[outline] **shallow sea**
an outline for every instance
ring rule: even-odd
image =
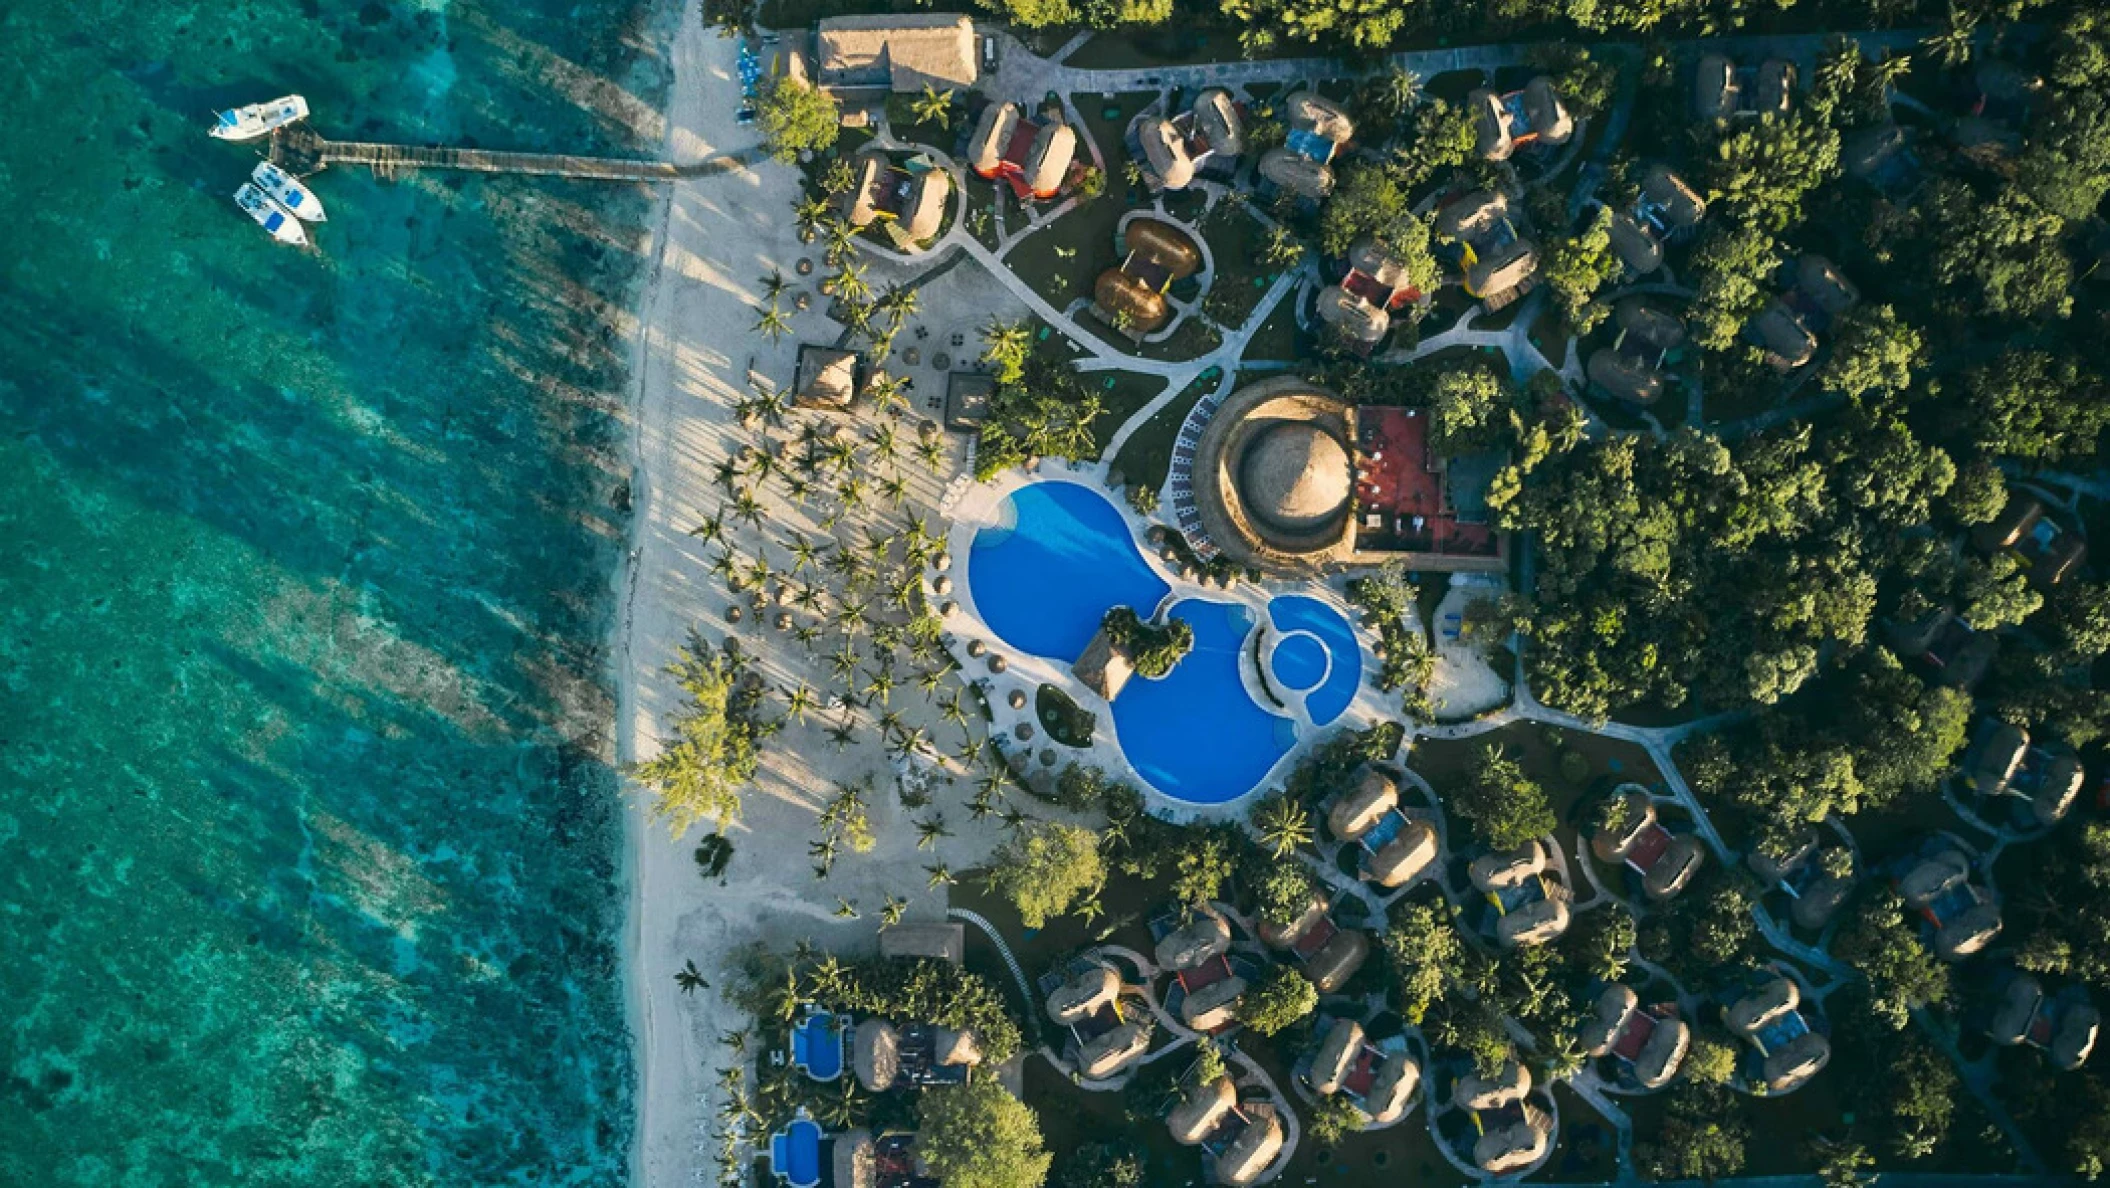
[[[616,1184],[625,1178],[632,1070],[619,984],[621,814],[607,756],[606,629],[623,524],[621,308],[634,285],[649,195],[603,184],[325,172],[312,181],[331,215],[314,254],[275,246],[227,200],[256,154],[202,135],[212,108],[300,90],[326,136],[585,152],[637,152],[665,74],[637,0],[196,4],[12,0],[0,12],[0,432],[0,1183],[32,1185]]]

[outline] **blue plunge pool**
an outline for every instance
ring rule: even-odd
[[[1148,619],[1173,591],[1142,555],[1121,512],[1089,486],[1046,480],[1020,487],[1005,498],[993,523],[978,530],[968,551],[966,583],[977,612],[997,639],[1013,649],[1067,666],[1083,653],[1108,609],[1127,605]],[[1253,611],[1240,604],[1188,597],[1167,610],[1194,628],[1195,649],[1163,679],[1132,678],[1112,707],[1112,730],[1125,757],[1141,778],[1162,795],[1193,804],[1222,804],[1252,792],[1297,741],[1296,721],[1258,702],[1241,674],[1259,626]],[[1361,681],[1360,653],[1352,625],[1337,610],[1314,598],[1285,595],[1267,605],[1275,639],[1266,660],[1270,681],[1299,696],[1315,724],[1325,726],[1344,714]]]
[[[823,1082],[833,1081],[840,1076],[844,1062],[844,1029],[835,1015],[814,1012],[801,1020],[792,1033],[792,1062],[804,1070],[811,1079]]]
[[[1194,630],[1194,650],[1163,679],[1133,678],[1113,706],[1114,723],[1124,754],[1142,777],[1160,792],[1191,804],[1216,804],[1240,797],[1260,783],[1295,742],[1294,722],[1260,707],[1247,692],[1239,674],[1240,655],[1254,625],[1249,611],[1237,605],[1188,599],[1174,604],[1169,614],[1187,621]]]
[[[772,1136],[770,1144],[770,1164],[775,1175],[793,1188],[815,1188],[821,1180],[820,1155],[822,1131],[819,1125],[808,1117],[797,1117],[784,1130]]]
[[[1272,673],[1289,689],[1306,692],[1305,708],[1314,723],[1323,726],[1341,717],[1353,700],[1361,680],[1360,652],[1353,626],[1337,609],[1309,596],[1294,595],[1274,598],[1267,608],[1277,630],[1285,634],[1273,653]],[[1302,658],[1308,650],[1321,650],[1332,659],[1321,684],[1315,665]],[[1291,658],[1291,671],[1284,671],[1283,654],[1294,647],[1299,651]]]
[[[1109,609],[1127,605],[1148,620],[1171,589],[1143,560],[1119,511],[1092,489],[1068,482],[1042,482],[1020,488],[1005,499],[998,523],[977,532],[968,560],[972,593],[981,618],[1003,642],[1019,650],[1069,665],[1082,654]]]

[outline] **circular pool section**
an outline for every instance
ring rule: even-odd
[[[1281,637],[1272,651],[1269,662],[1270,673],[1279,687],[1292,692],[1303,693],[1320,684],[1326,675],[1329,661],[1327,650],[1317,637],[1308,633],[1300,632]]]
[[[1258,785],[1296,742],[1294,722],[1261,708],[1247,691],[1239,670],[1241,655],[1255,625],[1250,611],[1238,605],[1190,599],[1174,603],[1168,614],[1187,621],[1195,633],[1193,650],[1162,679],[1133,678],[1111,709],[1123,753],[1142,778],[1163,794],[1194,804],[1219,804],[1241,797]]]

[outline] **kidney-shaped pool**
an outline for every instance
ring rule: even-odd
[[[1067,666],[1081,655],[1108,610],[1125,604],[1148,618],[1172,591],[1143,558],[1120,512],[1092,488],[1060,480],[1020,486],[1003,500],[996,522],[977,531],[969,553],[967,580],[977,612],[1005,645]],[[1254,790],[1295,743],[1298,729],[1293,719],[1257,703],[1241,677],[1241,661],[1259,625],[1250,609],[1234,603],[1185,597],[1168,609],[1194,629],[1193,651],[1162,679],[1133,678],[1112,708],[1112,727],[1121,749],[1135,771],[1158,793],[1192,804],[1221,804]],[[1339,716],[1360,683],[1360,654],[1349,622],[1327,604],[1301,595],[1272,599],[1268,609],[1277,630],[1289,634],[1270,658],[1277,677],[1304,695],[1306,712],[1321,726]]]

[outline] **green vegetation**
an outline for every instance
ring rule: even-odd
[[[1191,650],[1193,645],[1193,630],[1185,620],[1170,616],[1163,625],[1144,622],[1131,607],[1121,606],[1109,610],[1102,621],[1101,629],[1106,632],[1111,642],[1129,656],[1135,671],[1142,676],[1154,679],[1165,677]]]
[[[834,101],[818,89],[778,76],[766,82],[756,100],[757,123],[763,134],[765,145],[771,156],[780,161],[791,162],[804,152],[822,152],[834,146],[840,133],[840,113]]]
[[[1272,1036],[1311,1014],[1318,1005],[1318,990],[1303,973],[1286,966],[1278,966],[1265,980],[1247,991],[1239,1006],[1239,1018],[1246,1028],[1263,1036]]]
[[[1096,727],[1096,715],[1078,705],[1067,693],[1052,685],[1042,684],[1035,692],[1036,715],[1042,727],[1055,741],[1071,747],[1084,747],[1089,745]]]
[[[1037,347],[1026,325],[995,325],[988,330],[983,358],[992,365],[998,382],[987,420],[979,431],[976,474],[980,480],[1038,457],[1059,457],[1077,461],[1095,460],[1100,450],[1093,428],[1102,410],[1100,397],[1086,388],[1080,376],[1050,350]]]
[[[1524,774],[1521,764],[1495,747],[1486,748],[1477,774],[1462,786],[1446,790],[1445,806],[1460,819],[1469,824],[1480,840],[1493,849],[1504,852],[1551,833],[1557,823],[1542,787]]]
[[[934,1176],[955,1188],[1037,1188],[1045,1181],[1052,1159],[1045,1149],[1035,1114],[993,1078],[983,1078],[959,1085],[934,1087],[923,1094],[918,1104],[922,1122],[917,1132],[916,1152]]]
[[[633,766],[628,773],[651,791],[653,815],[665,821],[676,838],[700,823],[714,819],[721,830],[739,816],[742,789],[752,780],[758,763],[757,745],[771,730],[758,716],[760,683],[743,681],[744,665],[737,651],[717,652],[694,633],[669,671],[687,698],[671,723],[673,738],[663,740],[658,756]]]
[[[1080,827],[1051,822],[1035,822],[1025,826],[996,851],[983,878],[991,890],[1011,900],[1028,928],[1041,928],[1049,918],[1068,912],[1079,899],[1096,891],[1106,879],[1096,834]]]

